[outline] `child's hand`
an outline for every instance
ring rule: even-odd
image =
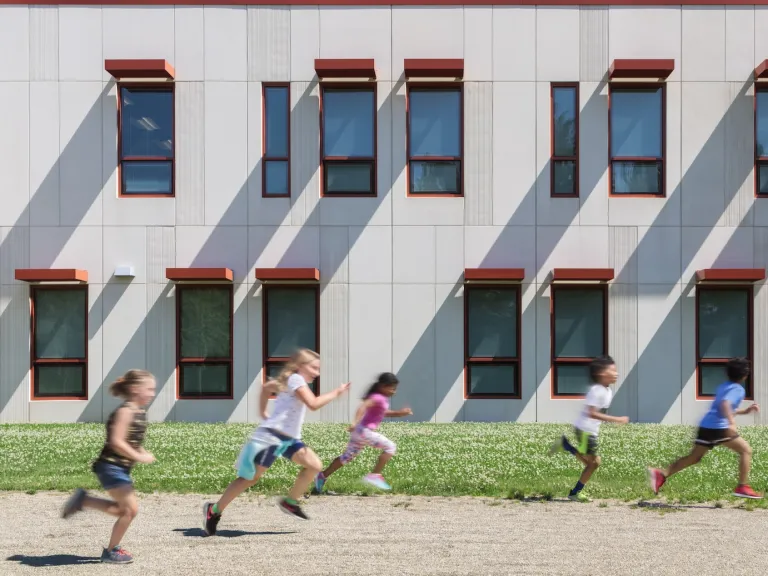
[[[349,382],[348,382],[341,385],[336,389],[337,395],[337,396],[341,396],[342,395],[348,391],[351,383]]]
[[[141,463],[146,464],[150,464],[156,461],[155,457],[150,453],[145,451],[145,452],[141,453],[138,462]]]
[[[757,403],[753,403],[752,405],[747,408],[747,413],[758,412],[759,412],[759,406]]]
[[[622,416],[624,417],[619,417],[617,423],[620,424],[628,424],[629,422],[630,421],[628,416]]]
[[[402,415],[405,416],[413,415],[413,412],[411,408],[410,407],[406,407],[401,410]]]
[[[349,432],[353,432],[355,428],[355,426],[353,425],[351,425],[347,427],[347,431]]]

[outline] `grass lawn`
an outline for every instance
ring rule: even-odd
[[[574,457],[563,453],[549,459],[545,451],[558,435],[571,429],[568,425],[458,423],[454,424],[386,423],[381,431],[398,444],[398,452],[385,471],[385,476],[398,494],[445,496],[469,495],[501,497],[564,496],[577,479],[582,468]],[[162,423],[150,425],[146,446],[157,458],[155,465],[137,465],[133,476],[140,492],[220,493],[234,477],[233,463],[253,425],[229,424]],[[101,447],[105,433],[103,424],[79,424],[71,425],[0,425],[0,491],[69,490],[78,486],[97,489],[97,482],[89,467]],[[603,424],[599,445],[603,463],[584,492],[592,498],[626,500],[652,497],[645,478],[646,465],[664,466],[689,450],[694,431],[693,427],[632,424],[621,427]],[[684,502],[728,500],[737,478],[737,456],[725,448],[714,449],[701,464],[672,477],[661,493],[665,499]],[[349,436],[342,424],[307,424],[304,428],[304,441],[318,453],[325,465],[342,452]],[[371,493],[359,480],[372,466],[378,453],[368,448],[354,462],[333,475],[326,488],[339,493]],[[741,433],[754,448],[751,482],[757,491],[768,490],[768,427],[741,427]],[[269,494],[285,491],[295,479],[296,466],[280,459],[253,490]]]

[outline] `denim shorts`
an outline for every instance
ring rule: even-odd
[[[104,490],[109,490],[122,487],[132,486],[133,482],[130,474],[130,470],[122,466],[117,465],[105,462],[98,461],[93,465],[92,469]]]

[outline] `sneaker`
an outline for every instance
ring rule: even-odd
[[[374,474],[372,473],[364,476],[363,481],[379,489],[384,490],[391,490],[391,486],[386,482],[381,474]]]
[[[279,509],[285,513],[296,517],[303,520],[309,520],[308,516],[304,513],[301,507],[296,503],[292,503],[288,502],[286,498],[281,498],[277,505]]]
[[[585,495],[581,492],[579,492],[575,494],[569,494],[568,497],[569,500],[582,503],[586,503],[590,502],[590,499]]]
[[[565,452],[563,445],[563,438],[562,436],[558,439],[552,443],[548,451],[548,456],[553,456],[561,452]]]
[[[104,549],[100,559],[102,563],[119,564],[124,564],[133,563],[133,556],[120,546],[115,546],[112,550]]]
[[[757,493],[747,484],[737,486],[733,493],[734,496],[743,498],[756,499],[761,499],[763,496]]]
[[[325,484],[327,479],[321,472],[316,475],[314,482],[315,493],[320,494],[322,493]]]
[[[208,536],[212,536],[216,534],[218,524],[221,518],[221,514],[214,513],[213,508],[214,504],[210,502],[206,502],[203,506],[203,531]]]
[[[88,493],[84,489],[78,488],[72,494],[63,507],[61,517],[67,519],[77,512],[82,511],[83,502]]]
[[[666,478],[664,474],[661,470],[653,468],[647,468],[647,475],[650,487],[654,494],[658,494],[659,491],[666,481]]]

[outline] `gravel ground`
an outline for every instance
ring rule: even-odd
[[[3,522],[0,531],[0,574],[129,574],[181,576],[209,573],[219,576],[240,575],[461,575],[674,575],[765,575],[768,571],[768,558],[763,550],[768,540],[768,511],[700,506],[670,508],[634,506],[625,503],[579,504],[566,501],[524,503],[465,498],[379,497],[316,497],[308,500],[305,509],[312,519],[306,523],[280,513],[269,498],[249,496],[233,502],[219,526],[218,537],[201,538],[201,495],[150,495],[141,498],[140,513],[124,542],[137,561],[129,566],[106,566],[96,562],[110,530],[111,519],[90,510],[63,522],[58,513],[66,496],[61,493],[4,493],[0,495]]]

